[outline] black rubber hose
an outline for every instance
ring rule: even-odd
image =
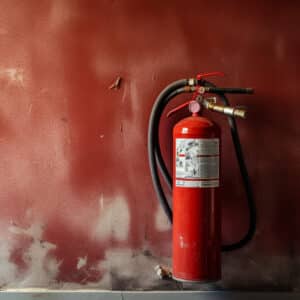
[[[168,102],[177,95],[185,91],[184,87],[187,83],[187,80],[180,80],[168,86],[158,97],[153,107],[150,118],[148,136],[148,152],[152,179],[159,200],[171,223],[172,223],[172,210],[167,200],[162,187],[159,176],[157,166],[158,165],[163,176],[170,190],[172,186],[172,179],[163,160],[159,143],[159,123],[163,111]],[[232,139],[234,144],[235,151],[239,166],[247,199],[249,210],[249,228],[245,236],[241,240],[236,243],[222,246],[222,251],[230,251],[238,249],[242,247],[252,239],[254,235],[256,227],[256,210],[251,185],[243,155],[236,123],[234,117],[228,117],[229,124],[230,126]],[[225,105],[229,107],[229,102],[224,93],[219,93],[218,94]],[[208,87],[216,87],[211,83],[206,81],[202,81],[201,84]]]
[[[220,94],[230,93],[233,94],[253,94],[254,90],[251,88],[220,88],[213,86],[209,86],[206,92]]]
[[[257,218],[256,213],[256,208],[254,199],[253,192],[244,157],[238,131],[237,125],[234,117],[228,115],[228,121],[234,146],[236,156],[246,196],[249,213],[249,225],[248,230],[244,237],[235,243],[226,245],[222,245],[222,251],[226,252],[242,248],[244,246],[252,239],[255,233],[256,229]],[[225,106],[230,106],[229,100],[224,93],[217,93]],[[215,87],[212,83],[206,81],[202,83],[206,86]]]
[[[158,121],[158,125],[156,129],[157,130],[153,132],[153,136],[155,147],[155,155],[157,162],[158,166],[165,181],[170,191],[172,191],[172,177],[169,172],[166,165],[162,155],[159,140],[159,126],[163,110],[171,99],[172,99],[179,94],[186,92],[186,88],[178,88],[167,96],[164,100],[165,100],[160,107],[161,109],[161,113],[159,114]]]
[[[153,106],[149,121],[148,136],[148,151],[149,163],[151,175],[156,193],[158,197],[160,203],[163,209],[172,224],[172,211],[170,206],[165,195],[161,184],[157,167],[156,157],[158,157],[158,160],[162,160],[161,153],[157,155],[156,150],[159,144],[158,139],[159,120],[165,106],[171,99],[170,95],[174,98],[178,93],[175,92],[174,97],[171,93],[175,91],[186,86],[188,81],[185,79],[179,80],[170,84],[161,92]],[[161,169],[162,169],[162,164],[159,164]]]

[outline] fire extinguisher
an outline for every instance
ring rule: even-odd
[[[215,281],[221,279],[221,251],[229,251],[241,248],[253,238],[256,226],[256,211],[250,182],[240,143],[235,117],[245,118],[247,112],[243,109],[231,107],[225,94],[231,93],[238,94],[253,94],[253,88],[219,88],[202,78],[209,76],[219,76],[224,74],[219,72],[212,73],[198,74],[196,78],[179,80],[171,84],[161,92],[154,104],[150,117],[148,133],[148,152],[151,174],[155,190],[161,205],[173,226],[173,258],[172,275],[173,279],[184,282],[200,282]],[[200,115],[201,109],[206,109],[227,115],[231,132],[232,139],[246,193],[249,210],[249,229],[243,238],[236,243],[229,245],[221,245],[221,197],[219,193],[220,175],[221,130],[216,123]],[[188,107],[192,115],[178,122],[173,129],[173,179],[170,175],[162,156],[159,141],[159,124],[164,108],[173,98],[182,93],[193,93],[192,98],[169,112],[168,116],[185,107]],[[173,212],[164,192],[159,175],[159,171],[172,192],[173,200]],[[216,95],[218,97],[204,97],[207,93]],[[222,105],[217,103],[217,98],[223,101]]]

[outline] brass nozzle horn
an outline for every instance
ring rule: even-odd
[[[239,117],[245,119],[247,116],[247,111],[245,109],[237,108],[235,109],[234,110],[234,115],[235,117]]]
[[[224,114],[230,116],[237,117],[245,119],[246,117],[246,110],[244,109],[231,107],[225,106],[217,105],[211,102],[206,102],[206,108],[210,110]]]

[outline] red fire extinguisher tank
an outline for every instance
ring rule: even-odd
[[[176,124],[173,130],[173,250],[173,278],[180,281],[200,282],[220,280],[221,274],[221,207],[220,200],[217,196],[220,178],[220,129],[215,123],[206,118],[194,114],[182,120]]]

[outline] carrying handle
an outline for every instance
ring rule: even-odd
[[[167,113],[167,118],[168,118],[175,113],[180,110],[188,106],[189,106],[190,103],[194,101],[192,100],[188,100],[190,101],[184,102],[184,103],[177,106],[171,110]]]
[[[197,74],[196,78],[199,82],[200,81],[205,78],[207,77],[218,76],[222,76],[222,77],[226,75],[224,73],[219,71],[214,71],[216,72],[201,73]]]

